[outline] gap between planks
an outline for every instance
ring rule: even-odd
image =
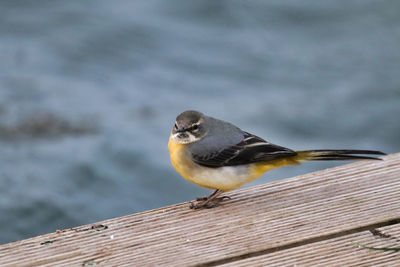
[[[193,266],[200,267],[209,267],[216,266],[254,257],[265,255],[275,252],[307,245],[314,243],[344,236],[378,228],[395,225],[400,223],[400,218],[387,221],[381,222],[360,227],[336,233],[329,234],[311,238],[286,244],[279,246],[245,254],[239,255],[233,257],[221,259],[195,265]]]

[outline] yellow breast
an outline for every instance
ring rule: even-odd
[[[216,170],[200,166],[193,162],[190,155],[185,148],[185,144],[180,144],[175,142],[170,138],[168,145],[171,161],[172,165],[181,176],[187,180],[198,185],[199,186],[210,189],[220,189],[221,185],[215,178],[215,171]]]
[[[184,148],[185,144],[181,144],[174,142],[170,137],[169,141],[168,146],[171,162],[173,166],[176,170],[178,172],[186,179],[192,182],[194,182],[191,178],[193,174],[193,168],[195,168],[194,164],[187,153]]]

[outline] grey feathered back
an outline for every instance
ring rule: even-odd
[[[244,134],[242,130],[230,123],[210,117],[204,116],[205,123],[206,123],[209,130],[208,134],[202,139],[200,141],[189,144],[190,148],[189,148],[192,153],[198,155],[211,156],[219,151],[220,151],[235,145],[242,141]]]

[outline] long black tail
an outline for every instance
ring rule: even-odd
[[[317,150],[297,151],[298,155],[297,154],[296,159],[300,161],[321,160],[359,160],[366,159],[377,160],[381,160],[380,158],[369,156],[362,156],[365,155],[387,155],[384,153],[379,151],[367,150],[326,150]]]

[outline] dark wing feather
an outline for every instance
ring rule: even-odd
[[[267,142],[261,138],[246,132],[244,132],[244,137],[241,142],[228,148],[205,155],[200,155],[192,154],[193,160],[198,164],[206,167],[217,168],[217,167],[241,165],[272,160],[290,156],[294,156],[298,153],[289,149],[279,146]]]

